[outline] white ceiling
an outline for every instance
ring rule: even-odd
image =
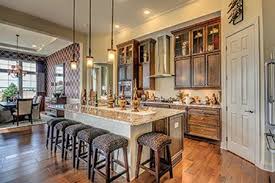
[[[145,22],[149,19],[153,17],[157,16],[165,12],[183,5],[183,4],[189,0],[115,0],[115,23],[120,25],[120,29],[126,28],[131,28],[139,25]],[[72,27],[72,0],[0,0],[0,4],[7,7],[30,14],[34,16],[39,17],[66,27]],[[93,32],[96,33],[106,33],[110,31],[111,9],[111,0],[92,0],[93,4],[92,18]],[[88,28],[88,7],[89,0],[76,0],[77,11],[76,9],[77,17],[77,30],[83,32],[87,32]],[[152,13],[149,15],[144,15],[143,12],[145,9],[149,9]]]
[[[38,55],[42,55],[47,56],[71,44],[71,42],[43,34],[27,30],[12,26],[0,23],[0,48],[15,50],[16,48],[16,34],[20,35],[19,38],[19,45],[20,51],[26,52]],[[34,48],[33,45],[37,45]]]

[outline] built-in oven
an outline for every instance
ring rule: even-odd
[[[123,95],[122,94],[123,89],[124,91],[125,97],[128,98],[132,98],[132,81],[122,81],[118,82],[118,88],[119,96]]]

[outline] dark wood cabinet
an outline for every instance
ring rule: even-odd
[[[155,90],[155,78],[149,76],[151,76],[155,74],[155,47],[156,41],[153,39],[147,39],[145,40],[140,42],[138,51],[139,55],[139,88],[145,90]]]
[[[175,61],[175,88],[187,88],[191,87],[191,58],[189,57],[187,57],[180,60]]]
[[[135,84],[135,80],[138,88],[139,84],[138,71],[138,43],[136,40],[132,40],[127,42],[117,45],[118,55],[118,69],[117,67],[118,75],[118,89],[117,93],[120,94],[122,86],[124,87],[125,93],[127,93],[127,98],[132,98],[131,93]]]
[[[192,79],[193,77],[192,86],[195,87],[205,87],[206,85],[206,68],[205,55],[201,55],[199,56],[194,56],[192,59]]]
[[[221,72],[220,41],[220,18],[217,18],[200,23],[178,30],[171,32],[174,36],[175,42],[175,49],[174,47],[175,55],[174,59],[175,65],[175,89],[183,89],[190,88],[203,89],[205,88],[220,89],[221,85]]]
[[[213,140],[218,143],[221,139],[221,109],[217,108],[203,107],[204,106],[198,107],[189,106],[181,105],[166,104],[156,103],[146,103],[145,106],[164,108],[170,108],[174,109],[183,110],[185,111],[185,114],[182,120],[181,124],[183,124],[183,130],[186,135],[200,137],[208,139]],[[155,128],[155,130],[162,132],[166,132],[161,129],[163,129],[165,125],[163,126],[164,123],[158,122]],[[178,132],[174,132],[172,133],[176,133]]]
[[[184,132],[184,115],[177,115],[164,119],[153,122],[152,127],[153,131],[159,132],[163,133],[167,135],[171,138],[172,142],[170,147],[172,159],[172,164],[174,165],[182,159],[183,146]],[[163,155],[166,153],[162,152],[162,156]]]
[[[220,109],[202,108],[200,108],[192,107],[188,109],[188,116],[187,129],[186,133],[190,135],[192,135],[220,141],[221,137],[221,130]]]
[[[214,88],[220,88],[221,86],[221,56],[219,52],[215,53],[209,54],[206,56],[207,66],[207,87]]]

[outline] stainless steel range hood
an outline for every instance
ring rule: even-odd
[[[173,76],[170,72],[170,36],[166,35],[164,35],[157,38],[157,51],[156,64],[155,68],[156,70],[156,74],[149,77],[160,78],[165,77],[169,77]]]

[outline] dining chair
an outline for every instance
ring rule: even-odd
[[[39,119],[41,119],[40,112],[40,108],[42,100],[42,96],[37,96],[35,101],[32,102],[37,105],[33,106],[32,113],[32,118],[36,120]]]
[[[28,116],[29,122],[30,120],[31,124],[33,124],[32,117],[32,109],[33,99],[18,99],[17,102],[16,110],[13,114],[13,125],[15,121],[17,122],[17,126],[19,126],[19,121],[20,117],[23,117]]]

